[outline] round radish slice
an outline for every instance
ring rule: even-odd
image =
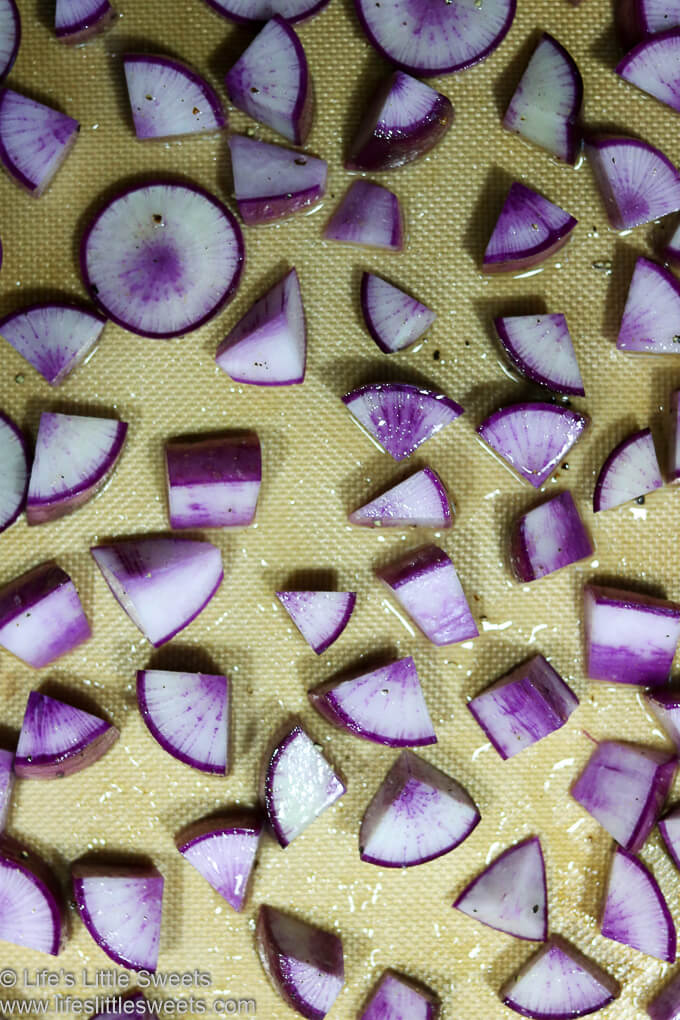
[[[676,1020],[680,1015],[680,975],[676,974],[672,981],[668,982],[647,1006],[646,1013],[653,1020]]]
[[[18,777],[47,780],[61,778],[71,775],[92,765],[108,751],[118,738],[119,731],[103,719],[77,708],[33,691],[29,694],[17,748],[14,768]]]
[[[434,993],[425,987],[417,986],[400,975],[386,972],[358,1020],[400,1020],[404,1018],[411,1020],[435,1020],[439,1013],[439,1001]]]
[[[18,518],[25,505],[28,485],[28,459],[25,439],[15,423],[0,410],[0,534]]]
[[[342,400],[352,416],[385,451],[397,461],[405,459],[430,437],[434,436],[463,413],[464,409],[456,402],[442,394],[404,383],[381,383],[363,386],[343,396]]]
[[[477,433],[488,447],[501,458],[503,463],[536,488],[540,488],[548,479],[581,436],[588,423],[588,419],[582,415],[563,407],[541,402],[515,404],[496,411],[477,428]]]
[[[387,354],[406,349],[418,341],[434,322],[436,314],[426,306],[393,285],[372,273],[364,272],[361,283],[361,308],[365,324],[371,336],[382,351]]]
[[[680,209],[680,176],[676,168],[662,152],[647,143],[628,137],[605,136],[589,137],[585,146],[610,224],[616,230],[630,229],[661,218]]]
[[[15,840],[4,835],[0,840],[0,900],[2,907],[0,914],[0,940],[55,956],[61,951],[64,932],[63,906],[58,880],[44,861]]]
[[[205,0],[209,5],[220,14],[232,21],[245,23],[266,21],[278,14],[291,24],[313,16],[319,12],[328,4],[329,0]]]
[[[503,349],[514,366],[529,379],[558,393],[569,395],[586,396],[583,382],[565,316],[561,314],[547,314],[498,317],[493,321]]]
[[[676,0],[621,0],[614,7],[616,29],[622,49],[628,51],[645,38],[659,34],[665,30],[680,26],[680,2]]]
[[[643,699],[648,709],[652,712],[667,734],[680,751],[680,691],[677,687],[669,688],[664,686],[656,688],[643,694]]]
[[[21,355],[53,386],[60,385],[75,368],[89,358],[102,332],[106,320],[97,314],[69,304],[47,303],[22,308],[0,320],[0,334]]]
[[[166,444],[166,470],[170,524],[173,529],[214,527],[240,527],[250,525],[254,519],[261,482],[261,452],[258,436],[252,432],[216,438],[187,441],[171,441]]]
[[[594,547],[569,491],[565,491],[534,508],[518,518],[511,533],[510,558],[513,571],[518,580],[528,583],[592,555]]]
[[[164,879],[155,868],[107,867],[81,864],[74,866],[72,872],[75,903],[83,923],[96,943],[112,961],[131,970],[152,972],[156,970],[159,949]]]
[[[627,353],[669,354],[680,354],[680,286],[672,274],[657,264],[641,256],[637,261],[627,296],[616,347]]]
[[[630,500],[639,498],[663,486],[663,482],[650,429],[646,428],[628,437],[616,446],[609,455],[600,471],[594,491],[593,506],[595,512],[612,509]]]
[[[676,867],[680,869],[680,807],[675,807],[662,819],[658,823],[658,828],[668,851]]]
[[[623,79],[680,113],[680,82],[678,78],[678,68],[680,64],[680,29],[674,28],[642,41],[623,58],[616,68],[616,71]]]
[[[73,45],[81,44],[112,27],[118,16],[107,0],[56,0],[55,25],[55,34],[60,41]]]
[[[37,670],[47,665],[76,648],[91,637],[91,630],[73,582],[61,568],[51,563],[45,563],[25,573],[0,589],[0,646]]]
[[[348,624],[356,604],[356,592],[312,591],[280,591],[275,594],[304,638],[317,655],[322,654],[338,639]]]
[[[325,227],[323,234],[324,239],[342,243],[376,248],[393,251],[401,251],[404,246],[404,226],[400,204],[396,195],[387,189],[366,180],[354,180]]]
[[[245,256],[241,231],[234,217],[224,205],[202,188],[161,181],[128,189],[109,202],[89,226],[81,242],[81,270],[86,287],[109,318],[134,333],[154,338],[176,337],[196,329],[215,315],[233,295],[239,283]]]
[[[425,468],[389,489],[380,496],[351,513],[348,518],[351,524],[373,527],[403,527],[414,526],[432,528],[449,528],[452,524],[452,510],[446,490],[438,475],[429,468]]]
[[[0,84],[11,70],[16,58],[21,38],[21,23],[18,9],[14,0],[0,0]]]
[[[230,686],[227,676],[157,670],[142,670],[137,672],[137,698],[141,715],[150,732],[164,750],[180,761],[204,772],[225,775],[228,769],[228,745],[230,710]]]
[[[536,266],[558,251],[567,243],[577,222],[575,218],[547,199],[518,182],[514,182],[511,186],[485,251],[481,269],[486,273],[519,272]]]
[[[328,166],[326,161],[295,150],[257,140],[241,135],[232,135],[228,142],[231,155],[235,197],[240,215],[246,224],[253,225],[274,221],[289,216],[318,202],[325,195]]]
[[[225,126],[226,120],[219,97],[213,88],[194,70],[171,58],[144,54],[125,54],[123,59],[127,88],[137,139],[156,139],[218,131]]]
[[[5,829],[9,812],[14,784],[15,775],[14,768],[14,753],[6,750],[0,750],[0,834]]]
[[[648,869],[630,853],[620,849],[615,849],[612,861],[601,923],[601,932],[604,937],[631,947],[663,961],[674,962],[676,953],[676,935],[675,926],[665,899],[654,877]]]
[[[232,818],[210,818],[190,826],[177,838],[177,848],[185,858],[237,912],[243,909],[263,827],[262,821],[254,815],[244,813]]]
[[[36,197],[41,196],[66,158],[76,139],[79,129],[78,122],[54,109],[7,88],[0,91],[0,162],[14,179]]]

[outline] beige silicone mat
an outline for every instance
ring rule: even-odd
[[[627,360],[613,346],[633,259],[651,244],[653,228],[640,228],[622,240],[608,229],[588,167],[564,168],[501,131],[500,116],[539,30],[548,28],[570,49],[584,74],[586,121],[636,132],[680,161],[680,134],[675,113],[617,80],[608,1],[523,0],[508,38],[483,65],[436,82],[456,105],[455,125],[432,156],[383,178],[403,200],[408,222],[408,248],[395,257],[322,243],[322,223],[350,180],[342,168],[342,148],[385,66],[362,38],[349,0],[332,0],[327,10],[299,28],[314,76],[319,109],[308,147],[331,163],[329,192],[321,212],[246,232],[247,262],[242,285],[231,307],[195,335],[168,343],[140,339],[109,325],[92,360],[55,392],[4,343],[0,350],[0,405],[33,434],[42,409],[115,414],[130,423],[128,446],[109,489],[73,516],[29,531],[23,519],[0,537],[0,583],[53,556],[74,576],[95,631],[91,642],[39,675],[2,653],[2,727],[15,738],[28,692],[40,685],[108,713],[122,733],[114,749],[94,767],[59,783],[19,782],[10,829],[45,854],[65,880],[70,862],[89,850],[148,854],[167,877],[160,971],[210,971],[212,986],[167,993],[168,998],[254,998],[259,1018],[282,1020],[293,1016],[267,984],[254,950],[253,919],[260,901],[280,906],[343,935],[347,982],[330,1016],[352,1019],[384,968],[392,966],[431,985],[441,997],[444,1020],[500,1020],[511,1015],[497,1000],[497,989],[533,949],[455,913],[449,904],[463,883],[504,847],[531,833],[541,834],[548,867],[551,924],[623,981],[622,997],[604,1013],[612,1020],[633,1020],[673,969],[601,938],[596,921],[611,841],[567,793],[592,747],[581,731],[668,746],[633,690],[586,682],[581,651],[580,594],[585,579],[606,578],[678,598],[677,491],[667,487],[646,502],[594,518],[589,510],[594,476],[614,441],[649,422],[661,436],[670,392],[680,381],[673,363]],[[225,137],[140,145],[131,130],[120,57],[127,48],[168,49],[204,70],[216,85],[250,37],[197,0],[118,0],[122,18],[111,33],[81,49],[64,48],[51,35],[52,0],[20,0],[25,35],[10,84],[69,112],[83,125],[75,149],[47,194],[37,202],[0,177],[0,233],[6,253],[0,276],[0,314],[22,301],[57,292],[84,295],[76,261],[77,242],[100,193],[141,173],[182,172],[224,197],[230,195]],[[161,447],[168,435],[224,428],[256,428],[263,446],[264,478],[256,526],[242,533],[208,533],[224,552],[225,582],[205,612],[163,652],[155,654],[114,601],[87,551],[93,541],[167,529]],[[583,371],[592,428],[545,491],[570,486],[594,535],[595,558],[528,587],[514,582],[506,564],[506,532],[510,519],[537,499],[478,445],[473,429],[489,411],[528,392],[503,371],[491,337],[492,314],[542,308],[567,314]],[[362,812],[396,753],[331,730],[306,703],[309,687],[375,651],[415,656],[440,742],[424,756],[462,781],[477,801],[484,820],[462,847],[434,863],[396,873],[359,862],[356,839]],[[349,793],[286,851],[265,839],[247,910],[238,917],[176,852],[172,837],[187,823],[224,805],[255,803],[260,754],[273,728],[297,713],[347,778]],[[455,527],[437,539],[453,557],[483,633],[474,643],[438,650],[403,626],[374,576],[372,569],[425,537],[350,529],[345,514],[415,466],[428,463],[442,475],[458,506]],[[206,658],[234,679],[234,766],[228,779],[207,778],[168,757],[147,733],[135,707],[134,672],[150,662],[199,668]],[[305,385],[278,390],[236,386],[213,365],[216,344],[252,301],[291,264],[299,270],[309,323],[309,364]],[[466,698],[533,652],[544,652],[581,697],[581,706],[563,730],[509,762],[501,762],[465,709]],[[386,378],[429,383],[463,403],[468,413],[399,468],[355,428],[338,398],[357,383]],[[475,268],[511,179],[525,180],[579,218],[573,241],[545,270],[525,279],[483,279]],[[439,317],[422,349],[387,360],[361,328],[357,281],[366,267],[382,273],[435,308]],[[339,641],[319,660],[303,642],[273,598],[276,587],[316,584],[358,590],[356,614]],[[71,938],[58,962],[2,944],[0,965],[34,971],[46,965],[79,975],[110,964],[73,915]],[[655,834],[643,849],[678,919],[678,879]],[[261,130],[233,112],[234,130]],[[4,998],[36,994],[21,984]]]

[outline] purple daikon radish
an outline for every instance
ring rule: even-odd
[[[622,50],[628,51],[644,39],[680,25],[680,3],[676,0],[619,0],[614,9],[616,30]]]
[[[177,839],[177,849],[183,856],[237,912],[243,910],[263,828],[262,820],[253,813],[242,812],[237,815],[222,818],[212,817],[193,824],[183,831]]]
[[[496,317],[494,324],[503,349],[514,366],[527,378],[556,392],[567,395],[585,396],[584,386],[565,316],[561,314],[533,315]]]
[[[6,827],[14,784],[15,775],[14,768],[14,753],[6,750],[0,750],[0,836]]]
[[[291,24],[314,16],[328,4],[329,0],[205,0],[211,7],[224,17],[234,22],[248,24],[267,21],[275,15],[279,15]]]
[[[56,779],[71,775],[94,764],[111,748],[119,736],[118,730],[103,719],[71,705],[32,691],[29,695],[19,738],[14,765],[16,775],[23,778],[46,780]]]
[[[672,434],[670,438],[668,452],[667,476],[670,482],[677,483],[680,478],[680,390],[676,390],[672,395],[671,402],[672,424]]]
[[[387,971],[383,976],[379,984],[373,993],[358,1020],[421,1020],[436,1020],[439,1015],[439,1001],[437,996],[429,989],[424,986],[418,985],[400,975]]]
[[[640,257],[637,261],[629,288],[617,342],[617,349],[629,353],[670,354],[680,353],[680,285],[670,272],[646,258]]]
[[[340,243],[381,249],[391,251],[401,251],[404,246],[404,222],[398,197],[391,191],[370,181],[362,179],[352,183],[324,228],[323,239]]]
[[[37,670],[48,665],[73,650],[91,637],[91,630],[76,589],[70,577],[54,563],[46,563],[32,569],[0,588],[0,646]]]
[[[0,84],[11,70],[17,55],[21,38],[21,22],[19,13],[15,0],[0,0]]]
[[[150,1020],[153,1014],[148,1011],[144,997],[141,993],[134,993],[123,998],[111,997],[114,1004],[120,1004],[122,1010],[112,1009],[107,1009],[103,1012],[95,1015],[92,1020],[129,1020],[130,1016],[143,1020]]]
[[[409,750],[403,750],[395,761],[366,810],[360,827],[359,846],[361,859],[366,862],[389,868],[416,866],[448,853],[465,840],[480,821],[480,814],[472,798],[458,782]]]
[[[341,592],[329,591],[277,591],[276,596],[305,640],[318,656],[322,654],[339,638],[349,622],[356,603],[356,592],[348,591]]]
[[[646,1014],[653,1020],[680,1020],[680,974],[676,974],[649,1003],[646,1009]]]
[[[165,444],[166,475],[170,524],[173,529],[215,527],[240,527],[250,525],[254,520],[261,482],[261,453],[259,439],[254,432],[189,441],[173,440]]]
[[[614,852],[610,870],[601,921],[601,933],[604,937],[631,947],[641,952],[666,962],[674,962],[676,954],[676,932],[674,923],[665,899],[654,876],[635,856],[618,847]]]
[[[403,460],[415,451],[421,444],[458,418],[465,411],[460,405],[443,394],[421,388],[410,384],[386,382],[363,386],[343,396],[343,402],[356,422],[388,453],[397,461]]]
[[[637,499],[663,486],[663,481],[650,428],[646,428],[624,439],[612,450],[601,469],[595,487],[593,499],[593,507],[595,512],[613,509],[632,499]]]
[[[680,806],[676,806],[667,813],[663,818],[658,821],[658,828],[668,852],[677,868],[680,869]]]
[[[22,947],[56,956],[60,953],[65,934],[64,909],[59,881],[45,861],[32,851],[11,837],[4,835],[0,838],[0,900],[3,906],[0,916],[0,940]]]
[[[78,122],[65,114],[5,87],[0,92],[0,162],[11,176],[35,197],[40,197],[49,185],[74,144],[79,130]]]
[[[581,437],[588,423],[587,417],[565,407],[541,402],[528,402],[508,406],[493,413],[477,427],[477,433],[488,447],[501,458],[503,463],[536,488],[540,488],[554,472],[574,445]]]
[[[226,120],[220,99],[210,84],[193,69],[170,57],[145,54],[124,54],[123,61],[127,88],[136,136],[139,140],[160,139],[219,131],[225,126]]]
[[[680,176],[676,168],[662,152],[645,142],[633,138],[602,135],[587,138],[585,149],[597,183],[610,225],[617,230],[627,230],[658,219],[680,209]]]
[[[680,113],[680,82],[678,78],[680,66],[680,29],[672,28],[659,34],[643,40],[628,53],[616,67],[616,72],[619,76]]]
[[[22,308],[0,320],[0,335],[42,375],[51,386],[59,386],[79,364],[88,361],[107,321],[97,313],[64,303],[49,302]]]
[[[654,715],[662,727],[680,751],[680,689],[673,687],[659,686],[643,694],[643,699],[647,707]]]
[[[510,560],[513,571],[518,580],[527,583],[545,576],[593,554],[594,547],[570,492],[565,491],[537,506],[519,517],[513,526],[510,543]]]
[[[176,538],[139,538],[91,548],[91,552],[110,590],[123,609],[148,640],[157,647],[168,641],[192,622],[213,598],[223,579],[222,557],[219,549],[210,543]]]
[[[450,528],[453,522],[453,513],[446,490],[439,476],[428,467],[419,471],[387,490],[375,499],[349,514],[350,524],[373,527],[402,527],[414,526],[430,528]]]
[[[318,203],[326,191],[328,165],[326,161],[301,152],[240,135],[231,135],[228,142],[231,156],[235,197],[240,215],[247,225],[267,223],[284,218]]]
[[[372,273],[363,272],[361,284],[361,308],[366,328],[378,346],[384,353],[389,354],[409,348],[418,341],[434,322],[436,315],[431,309],[380,277]]]
[[[55,25],[55,34],[60,41],[72,45],[78,45],[111,28],[119,16],[107,0],[56,0]]]
[[[567,243],[577,222],[575,218],[541,195],[519,182],[514,182],[511,186],[485,251],[481,268],[484,273],[520,272],[534,267],[558,251]]]
[[[0,411],[0,534],[16,521],[25,506],[28,487],[28,452],[24,436],[11,418]]]

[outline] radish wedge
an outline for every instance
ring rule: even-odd
[[[231,135],[228,142],[231,156],[235,197],[240,215],[247,225],[256,225],[281,219],[307,208],[320,201],[326,190],[328,165],[326,161],[301,152],[240,135]]]
[[[52,563],[45,563],[16,578],[0,589],[0,646],[37,670],[48,665],[77,647],[91,637],[91,630],[73,582],[61,568]]]
[[[17,520],[25,505],[28,486],[28,457],[25,439],[15,423],[0,410],[0,534]]]
[[[520,272],[534,267],[562,248],[567,242],[577,222],[575,218],[544,197],[518,182],[514,182],[511,186],[485,251],[481,268],[484,273]]]
[[[64,913],[59,882],[46,863],[34,853],[10,837],[3,835],[0,839],[0,897],[3,907],[0,917],[0,940],[41,952],[56,956],[60,953],[65,932]]]
[[[123,60],[126,82],[136,137],[141,140],[176,137],[221,130],[227,124],[220,99],[212,86],[193,69],[169,57],[145,54],[125,54]]]
[[[422,986],[416,985],[402,976],[387,971],[357,1020],[421,1020],[435,1020],[439,1015],[439,1000],[431,990]]]
[[[225,83],[228,94],[234,105],[257,121],[268,126],[296,145],[304,144],[311,129],[314,113],[314,96],[305,51],[295,31],[285,19],[276,13],[266,24],[226,75]]]
[[[644,39],[661,33],[666,30],[680,26],[680,3],[676,0],[619,0],[614,9],[616,31],[622,49],[627,52]]]
[[[223,578],[222,556],[219,549],[210,543],[176,538],[139,538],[91,548],[91,552],[112,594],[142,633],[156,647],[165,643],[191,623],[206,606],[218,590]]]
[[[345,162],[345,169],[373,172],[400,167],[417,159],[432,149],[444,136],[453,122],[454,112],[450,100],[424,83],[401,71],[395,71],[378,90],[370,102]]]
[[[21,23],[18,9],[14,0],[0,0],[0,84],[11,70],[17,55],[21,38]]]
[[[167,338],[184,335],[211,319],[231,298],[238,287],[245,257],[241,229],[230,211],[216,198],[197,186],[162,181],[130,188],[109,201],[90,224],[82,240],[80,253],[81,271],[86,287],[107,316],[124,328],[139,335],[154,338]]]
[[[647,1006],[646,1013],[652,1020],[677,1020],[680,1016],[680,975],[676,974],[672,981],[668,982]]]
[[[653,714],[680,752],[680,688],[663,686],[644,693],[643,700],[648,708]]]
[[[658,821],[658,828],[667,849],[676,867],[680,870],[680,806],[676,806],[661,819]]]
[[[361,283],[361,308],[366,328],[377,345],[384,353],[389,354],[409,348],[418,341],[434,322],[436,314],[426,306],[375,274],[364,271]]]
[[[240,527],[250,525],[254,520],[261,482],[261,453],[259,440],[255,432],[191,441],[170,440],[165,447],[169,516],[172,529],[215,527]]]
[[[536,488],[540,488],[554,472],[581,436],[588,423],[588,418],[567,408],[548,403],[534,402],[516,404],[498,410],[488,417],[477,429],[477,433],[488,447],[501,458],[503,462],[522,478]]]
[[[602,135],[589,138],[585,147],[605,208],[610,225],[617,230],[626,230],[661,218],[680,209],[680,174],[664,154],[649,144],[633,138]]]
[[[137,674],[137,699],[141,715],[149,731],[164,750],[178,760],[203,772],[224,775],[228,772],[228,749],[230,706],[230,686],[227,676],[159,670],[139,670]]]
[[[393,747],[422,746],[436,743],[437,739],[427,708],[414,660],[410,656],[370,672],[344,680],[331,680],[309,692],[310,702],[328,721],[360,738]]]
[[[0,91],[0,162],[11,176],[35,197],[41,196],[66,158],[76,139],[79,129],[78,122],[64,114],[12,90],[6,88]]]
[[[676,929],[665,899],[652,873],[633,855],[619,848],[614,851],[601,922],[601,933],[604,937],[631,947],[648,955],[667,962],[674,962],[676,954]]]
[[[406,611],[426,637],[434,644],[440,646],[452,644],[477,637],[479,633],[453,563],[443,550],[435,545],[427,545],[404,555],[398,560],[376,571],[377,575],[388,587],[397,601]]]
[[[562,727],[579,704],[578,699],[570,688],[542,655],[536,655],[497,681],[467,703],[468,708],[503,760],[511,757]]]
[[[373,527],[397,527],[402,528],[410,526],[445,529],[451,527],[454,519],[446,490],[438,475],[429,468],[425,468],[387,490],[380,496],[351,513],[348,518],[351,524]]]
[[[296,725],[277,744],[265,760],[261,778],[261,797],[274,835],[282,847],[286,847],[346,792],[347,788],[312,740],[302,728]]]
[[[404,246],[404,225],[399,199],[393,192],[370,181],[361,179],[352,183],[326,225],[323,234],[324,239],[346,244],[377,248],[392,251],[401,251]]]
[[[0,834],[5,830],[10,807],[15,778],[14,765],[15,753],[4,750],[0,750]]]
[[[444,395],[409,384],[387,382],[363,386],[343,396],[342,400],[357,423],[396,461],[404,460],[429,438],[435,435],[465,412],[459,404]]]
[[[183,856],[238,913],[243,910],[263,828],[262,821],[253,814],[244,812],[236,816],[220,818],[213,817],[194,824],[182,832],[177,840],[177,848]]]
[[[131,970],[152,972],[156,970],[159,949],[164,879],[154,867],[142,868],[112,867],[80,864],[72,868],[74,900],[82,921],[94,940],[107,956],[116,963]]]
[[[361,860],[380,866],[393,868],[416,866],[448,853],[464,841],[480,821],[480,814],[473,800],[459,783],[411,751],[403,750],[395,761],[367,808],[361,824],[359,840]]]
[[[680,29],[673,28],[642,41],[627,54],[616,67],[616,72],[619,76],[680,113],[680,84],[678,80],[678,69],[680,65]]]
[[[218,366],[235,381],[264,386],[281,386],[302,383],[305,377],[307,350],[307,341],[305,315],[297,272],[293,268],[247,311],[219,346],[215,359]]]
[[[663,486],[663,482],[650,429],[646,428],[622,440],[611,452],[602,467],[596,483],[593,500],[593,507],[595,512],[613,509],[633,499],[639,498]]]
[[[277,591],[276,596],[307,643],[319,655],[328,649],[340,636],[348,624],[356,604],[356,592],[314,591]]]
[[[514,366],[527,378],[555,392],[567,395],[586,396],[583,382],[565,316],[561,314],[547,314],[498,317],[493,321],[503,349]]]
[[[119,735],[118,730],[106,721],[83,710],[33,691],[29,695],[18,743],[14,767],[16,775],[23,778],[46,780],[62,778],[83,770],[96,762],[112,747]]]
[[[55,34],[60,41],[72,45],[78,45],[111,28],[117,19],[118,15],[107,0],[56,0],[55,25]]]
[[[90,500],[109,480],[121,455],[127,432],[127,424],[118,420],[51,413],[43,413],[41,417],[28,491],[27,506],[27,518],[29,525],[42,524],[59,518],[76,510]]]
[[[341,938],[264,904],[259,907],[256,931],[258,952],[264,969],[273,986],[283,1000],[296,1012],[310,1020],[323,1020],[333,1005],[344,983],[344,959]]]
[[[512,529],[510,547],[510,560],[513,571],[518,580],[528,583],[592,555],[594,548],[570,492],[565,491],[537,506],[519,517]]]
[[[320,12],[328,4],[329,0],[205,0],[211,7],[225,18],[238,23],[264,22],[276,15],[279,15],[291,24],[313,16]]]
[[[521,939],[533,941],[546,941],[548,936],[548,919],[547,888],[544,859],[539,838],[533,837],[507,849],[466,886],[453,904],[454,908],[487,926]]]
[[[637,261],[628,292],[617,342],[616,348],[627,353],[672,354],[680,353],[680,285],[670,272],[642,256]]]
[[[564,47],[550,33],[543,33],[511,100],[503,120],[504,127],[549,152],[559,160],[572,165],[576,163],[579,154],[581,139],[577,124],[583,99],[583,81],[575,61]]]
[[[42,375],[51,386],[59,386],[77,366],[88,359],[101,335],[106,320],[96,313],[66,304],[48,303],[23,308],[9,315],[0,321],[0,335]]]

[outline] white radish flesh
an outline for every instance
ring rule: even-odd
[[[401,208],[397,195],[385,188],[367,180],[360,179],[353,182],[332,215],[323,232],[324,239],[340,243],[400,252],[404,246],[404,225]]]
[[[658,821],[658,828],[668,852],[676,867],[680,870],[680,807],[676,806],[666,814],[663,818]]]
[[[326,161],[301,152],[240,135],[231,135],[229,141],[236,202],[243,221],[249,225],[268,223],[291,215],[318,203],[326,191],[328,165]]]
[[[352,512],[348,518],[351,524],[373,527],[395,527],[402,528],[412,526],[431,528],[450,528],[453,522],[452,510],[446,490],[438,475],[429,468],[425,468],[387,490],[375,499]]]
[[[519,272],[532,268],[544,261],[567,243],[577,223],[575,218],[541,195],[518,182],[514,182],[511,186],[483,256],[482,269],[483,273]]]
[[[356,603],[356,592],[312,591],[278,591],[276,596],[309,646],[319,655],[332,645],[340,636],[349,622]]]
[[[0,834],[5,830],[10,809],[15,776],[14,767],[14,753],[6,750],[0,750]]]
[[[0,90],[0,162],[11,176],[35,197],[42,195],[63,163],[75,142],[79,129],[77,121],[54,109],[40,103],[10,89]]]
[[[276,15],[279,15],[291,24],[311,17],[317,14],[328,4],[329,0],[205,0],[213,9],[226,18],[234,22],[246,24],[264,22]]]
[[[258,438],[253,432],[216,438],[190,441],[169,441],[166,445],[166,473],[170,524],[173,529],[215,527],[242,527],[250,525],[254,520],[261,483],[261,452]]]
[[[680,113],[680,30],[675,27],[638,43],[617,65],[616,71],[623,79]]]
[[[629,288],[617,342],[617,349],[632,354],[680,354],[680,286],[671,273],[648,259],[641,257],[637,261]]]
[[[144,54],[126,54],[123,59],[128,95],[137,139],[158,139],[219,131],[225,126],[226,120],[219,97],[213,88],[194,70],[171,58]]]
[[[71,775],[92,765],[108,751],[119,737],[117,729],[101,718],[83,710],[33,691],[29,695],[17,747],[14,768],[18,777],[46,780],[61,778]]]
[[[513,571],[518,580],[527,583],[545,576],[593,554],[594,547],[570,492],[565,491],[520,516],[513,526],[510,545],[510,560]]]
[[[60,41],[72,45],[82,44],[96,35],[109,29],[115,22],[118,16],[114,9],[107,0],[56,0],[55,23],[55,34]]]
[[[380,277],[372,273],[364,272],[361,284],[361,308],[366,328],[378,346],[384,353],[389,354],[409,348],[419,340],[434,322],[436,315],[431,309]]]
[[[203,772],[225,775],[228,769],[229,753],[228,743],[230,714],[230,686],[227,676],[162,670],[142,670],[137,672],[137,697],[141,715],[150,732],[164,750],[180,761]]]
[[[33,950],[55,956],[59,955],[65,933],[64,909],[58,881],[47,864],[36,855],[10,837],[3,836],[0,842],[0,902],[2,906],[0,913],[0,940]]]
[[[20,309],[0,321],[0,335],[42,375],[51,386],[59,386],[75,368],[90,357],[105,325],[105,319],[95,313],[67,304],[47,303]]]
[[[613,509],[632,499],[637,499],[663,486],[663,481],[650,429],[646,428],[628,437],[614,448],[603,465],[596,483],[593,500],[593,507],[595,512]]]
[[[0,589],[0,647],[4,648],[32,667],[38,669],[48,665],[77,647],[91,637],[91,630],[73,582],[62,569],[51,563],[45,563],[16,578]]]
[[[665,686],[656,686],[653,690],[647,691],[643,694],[643,699],[646,705],[656,718],[662,727],[680,751],[680,690],[676,687],[669,688]]]
[[[28,459],[25,439],[19,429],[9,417],[0,410],[0,534],[16,521],[25,506],[28,484]]]
[[[401,461],[410,455],[423,443],[454,421],[464,412],[462,407],[442,393],[438,393],[405,383],[383,383],[366,385],[343,396],[343,402],[352,416],[394,460]]]
[[[676,953],[676,935],[675,926],[665,899],[652,873],[634,856],[619,848],[614,851],[608,882],[601,922],[601,932],[604,937],[631,947],[648,955],[667,962],[674,962]]]
[[[183,856],[237,912],[243,910],[263,828],[261,820],[253,814],[243,813],[230,818],[210,818],[189,827],[177,838],[177,848]]]
[[[556,392],[567,395],[585,396],[585,391],[578,363],[565,317],[561,314],[547,314],[498,317],[493,321],[502,346],[515,367],[527,378]]]
[[[477,429],[477,433],[488,447],[501,458],[504,463],[534,487],[539,488],[546,482],[581,436],[589,421],[585,416],[566,408],[546,403],[535,402],[515,404],[498,410],[488,417]]]
[[[611,227],[617,230],[626,230],[659,219],[680,208],[680,176],[676,168],[664,154],[649,144],[633,138],[609,136],[590,137],[585,144],[586,154],[591,165]]]

